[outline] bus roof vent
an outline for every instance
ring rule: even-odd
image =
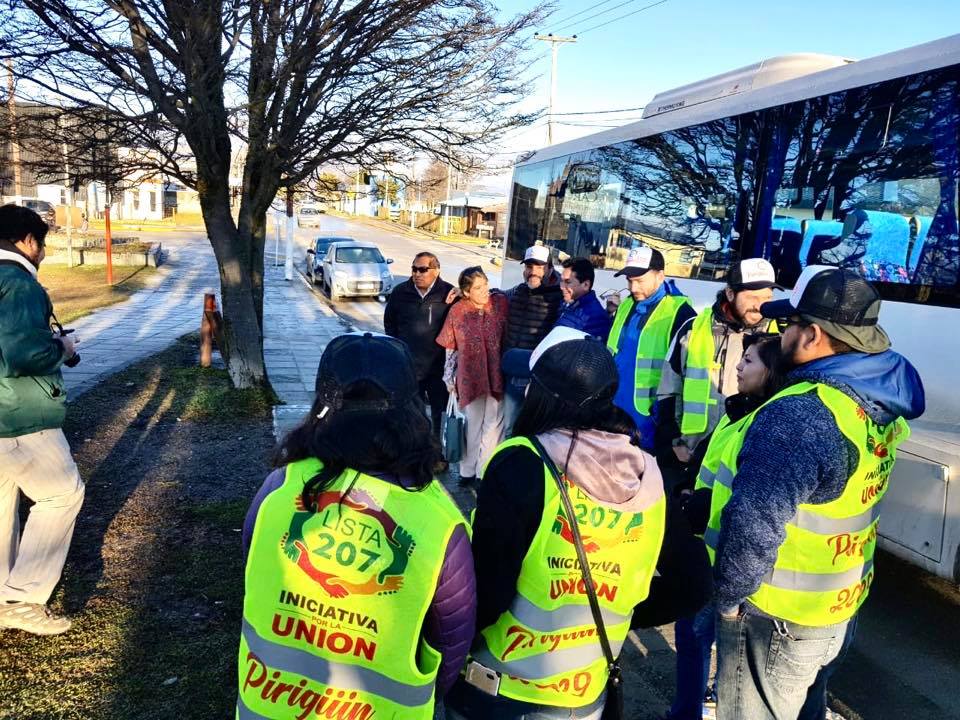
[[[854,62],[850,59],[829,55],[809,53],[802,53],[775,57],[694,83],[657,94],[646,106],[642,118],[645,119],[724,97],[769,86],[792,79]]]

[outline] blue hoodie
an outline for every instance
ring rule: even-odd
[[[722,513],[715,574],[716,605],[723,611],[737,606],[757,590],[764,575],[773,567],[778,550],[786,536],[785,527],[801,503],[822,504],[838,499],[858,461],[858,451],[841,433],[833,416],[813,392],[780,398],[761,409],[750,426],[738,459],[738,471],[733,484],[733,495]],[[917,370],[900,354],[890,350],[876,354],[852,353],[830,356],[797,367],[788,375],[789,383],[806,381],[827,384],[850,396],[877,424],[887,424],[900,417],[910,420],[920,416],[925,408],[924,390]]]
[[[570,327],[600,338],[606,343],[612,324],[612,319],[600,302],[595,292],[591,289],[589,292],[571,303],[562,305],[556,327]]]

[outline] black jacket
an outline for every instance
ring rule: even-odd
[[[412,355],[417,379],[421,381],[431,376],[443,376],[445,349],[436,343],[450,306],[446,304],[446,298],[453,286],[438,277],[428,294],[422,299],[411,279],[399,284],[388,297],[384,313],[384,329],[386,334],[402,340],[409,346]]]
[[[559,285],[543,285],[531,291],[525,282],[508,291],[509,309],[503,344],[502,348],[504,352],[511,349],[533,350],[554,326],[558,318],[562,299],[561,291]]]

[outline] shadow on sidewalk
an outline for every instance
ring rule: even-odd
[[[87,487],[62,582],[50,605],[73,616],[74,628],[61,639],[40,638],[17,632],[0,632],[0,717],[61,718],[162,718],[194,720],[230,716],[236,692],[236,658],[243,585],[243,565],[239,532],[248,503],[268,470],[268,459],[273,447],[269,404],[246,391],[225,391],[225,373],[196,369],[196,338],[190,338],[95,387],[70,406],[66,431]]]

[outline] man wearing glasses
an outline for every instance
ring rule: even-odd
[[[903,357],[890,349],[890,340],[878,324],[881,301],[875,289],[855,272],[830,266],[808,266],[801,274],[789,299],[764,303],[759,310],[765,318],[777,319],[782,335],[782,353],[792,366],[786,387],[754,414],[740,434],[724,447],[714,484],[711,517],[720,512],[720,530],[705,533],[705,541],[716,548],[715,599],[718,612],[718,720],[737,718],[824,718],[827,680],[852,640],[858,611],[869,592],[874,576],[873,560],[881,500],[887,488],[899,444],[910,435],[906,423],[924,411],[924,392],[917,370]]]
[[[411,278],[396,286],[388,297],[384,313],[384,327],[385,333],[404,341],[410,349],[421,394],[430,407],[434,434],[439,439],[441,418],[448,401],[448,392],[443,380],[445,350],[435,342],[443,325],[450,306],[445,301],[453,286],[440,278],[440,264],[438,258],[430,252],[421,252],[415,256],[411,269]]]

